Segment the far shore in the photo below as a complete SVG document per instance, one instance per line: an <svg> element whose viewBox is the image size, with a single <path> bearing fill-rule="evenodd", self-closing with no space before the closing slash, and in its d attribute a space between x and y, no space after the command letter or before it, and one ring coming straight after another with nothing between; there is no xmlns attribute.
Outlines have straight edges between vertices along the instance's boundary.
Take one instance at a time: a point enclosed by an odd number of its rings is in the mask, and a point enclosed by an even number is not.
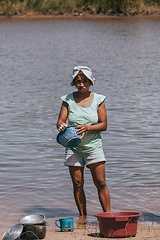
<svg viewBox="0 0 160 240"><path fill-rule="evenodd" d="M160 12L149 13L139 14L127 14L129 15L121 14L116 14L112 15L104 14L89 14L87 13L74 15L74 14L67 13L63 14L42 14L31 12L29 12L25 14L10 14L6 15L0 14L0 19L10 19L8 18L15 19L105 19L124 18L128 19L133 18L131 19L138 18L158 18L156 17L160 18Z"/></svg>

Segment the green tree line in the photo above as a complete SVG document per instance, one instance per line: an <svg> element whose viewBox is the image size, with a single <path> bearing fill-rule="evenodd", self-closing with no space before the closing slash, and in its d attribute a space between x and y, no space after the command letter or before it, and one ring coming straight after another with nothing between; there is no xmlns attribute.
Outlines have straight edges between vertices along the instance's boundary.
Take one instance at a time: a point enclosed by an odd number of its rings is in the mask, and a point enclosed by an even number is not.
<svg viewBox="0 0 160 240"><path fill-rule="evenodd" d="M106 14L110 15L119 14L124 14L129 15L127 14L151 13L159 11L160 4L160 0L0 0L0 14L3 15L12 14L10 15L17 14L25 14L29 12L35 13L46 14L61 14L70 13L74 15L81 15L86 13L93 14Z"/></svg>

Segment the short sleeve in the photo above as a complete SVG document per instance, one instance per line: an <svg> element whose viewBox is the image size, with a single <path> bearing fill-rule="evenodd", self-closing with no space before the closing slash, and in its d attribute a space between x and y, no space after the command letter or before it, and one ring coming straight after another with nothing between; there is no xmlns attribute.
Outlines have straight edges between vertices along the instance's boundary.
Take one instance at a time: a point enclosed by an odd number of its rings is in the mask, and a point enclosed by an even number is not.
<svg viewBox="0 0 160 240"><path fill-rule="evenodd" d="M69 102L72 98L72 94L68 94L61 97L62 102L63 101L69 103Z"/></svg>
<svg viewBox="0 0 160 240"><path fill-rule="evenodd" d="M97 102L99 106L102 102L104 102L106 98L106 96L99 94L97 96Z"/></svg>
<svg viewBox="0 0 160 240"><path fill-rule="evenodd" d="M65 102L66 102L66 96L68 95L65 95L61 97L61 100Z"/></svg>

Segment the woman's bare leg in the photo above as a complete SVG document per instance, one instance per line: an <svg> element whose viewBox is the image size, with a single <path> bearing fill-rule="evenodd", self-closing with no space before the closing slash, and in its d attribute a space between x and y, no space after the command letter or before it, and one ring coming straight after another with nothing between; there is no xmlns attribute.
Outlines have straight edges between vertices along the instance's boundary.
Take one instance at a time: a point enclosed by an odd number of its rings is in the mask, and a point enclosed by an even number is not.
<svg viewBox="0 0 160 240"><path fill-rule="evenodd" d="M87 213L86 212L86 200L84 190L83 188L84 184L84 169L85 168L81 167L70 166L69 169L73 184L74 192L74 196L77 207L79 211L79 216L81 217L85 217Z"/></svg>
<svg viewBox="0 0 160 240"><path fill-rule="evenodd" d="M97 188L100 202L104 212L109 212L110 210L110 198L109 191L106 185L105 174L105 164L102 162L98 162L100 163L96 163L89 165L89 166L93 179L94 183Z"/></svg>

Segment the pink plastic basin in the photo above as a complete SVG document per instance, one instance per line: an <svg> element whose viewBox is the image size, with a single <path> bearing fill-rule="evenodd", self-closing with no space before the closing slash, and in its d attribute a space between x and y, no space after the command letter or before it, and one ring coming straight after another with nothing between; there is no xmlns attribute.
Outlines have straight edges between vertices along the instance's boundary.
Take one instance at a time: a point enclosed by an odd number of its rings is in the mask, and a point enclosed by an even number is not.
<svg viewBox="0 0 160 240"><path fill-rule="evenodd" d="M140 215L141 217L141 213L137 212L105 212L101 213L95 214L95 216L99 222L100 234L104 237L109 237L113 238L118 237L128 237L135 236L137 232L137 224L139 217Z"/></svg>

